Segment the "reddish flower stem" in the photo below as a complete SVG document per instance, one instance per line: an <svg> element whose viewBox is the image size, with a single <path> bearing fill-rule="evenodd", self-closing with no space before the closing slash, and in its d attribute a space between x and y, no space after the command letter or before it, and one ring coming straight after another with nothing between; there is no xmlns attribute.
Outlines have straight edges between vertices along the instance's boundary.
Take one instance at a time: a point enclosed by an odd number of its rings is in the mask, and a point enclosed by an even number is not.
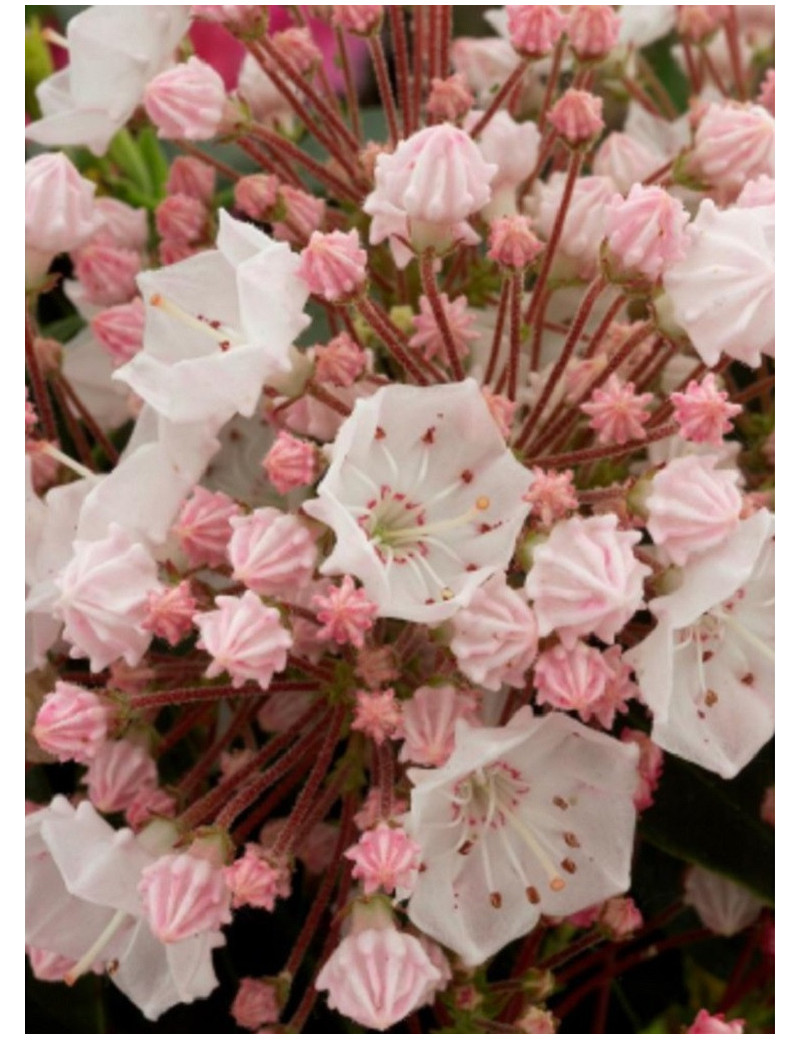
<svg viewBox="0 0 800 1040"><path fill-rule="evenodd" d="M390 141L393 149L397 146L400 137L397 119L397 110L391 86L388 66L382 42L379 36L374 33L369 36L367 40L370 52L383 107L386 115Z"/></svg>
<svg viewBox="0 0 800 1040"><path fill-rule="evenodd" d="M340 198L360 205L362 196L359 192L353 189L352 185L341 179L315 160L306 152L275 132L252 123L248 131L271 148L296 162L309 172L314 178Z"/></svg>
<svg viewBox="0 0 800 1040"><path fill-rule="evenodd" d="M182 712L177 721L161 739L155 751L155 758L163 755L183 739L194 727L210 717L214 709L214 704L200 704L195 707Z"/></svg>
<svg viewBox="0 0 800 1040"><path fill-rule="evenodd" d="M361 123L359 102L352 65L346 45L343 30L337 25L335 30L338 54L345 84L345 91L348 114L353 133L360 145L363 141L363 135Z"/></svg>
<svg viewBox="0 0 800 1040"><path fill-rule="evenodd" d="M521 271L514 271L511 275L510 328L510 346L508 368L508 385L507 396L512 402L516 400L521 344L521 320L523 275Z"/></svg>
<svg viewBox="0 0 800 1040"><path fill-rule="evenodd" d="M90 446L83 431L68 405L63 388L58 379L54 376L49 383L58 404L60 413L75 447L78 457L82 464L91 470L96 471L97 467L94 462Z"/></svg>
<svg viewBox="0 0 800 1040"><path fill-rule="evenodd" d="M464 371L446 315L439 296L434 267L434 253L427 250L419 258L420 270L424 291L431 306L432 312L444 342L445 348L454 378L459 381L464 378Z"/></svg>
<svg viewBox="0 0 800 1040"><path fill-rule="evenodd" d="M450 51L453 28L453 5L440 5L439 30L439 75L442 79L447 77L450 69Z"/></svg>
<svg viewBox="0 0 800 1040"><path fill-rule="evenodd" d="M409 70L409 61L408 44L405 27L403 8L398 5L388 5L387 9L389 14L393 52L395 56L397 81L403 127L403 137L409 137L413 131L413 103Z"/></svg>
<svg viewBox="0 0 800 1040"><path fill-rule="evenodd" d="M193 797L217 762L221 754L250 723L255 717L262 704L248 701L239 706L230 723L197 760L181 781L180 788L188 800Z"/></svg>
<svg viewBox="0 0 800 1040"><path fill-rule="evenodd" d="M351 408L346 405L314 380L312 379L306 385L306 392L313 397L345 418L349 417L351 413Z"/></svg>
<svg viewBox="0 0 800 1040"><path fill-rule="evenodd" d="M729 50L734 81L739 100L743 102L747 100L747 85L743 67L739 32L738 15L736 9L737 5L728 5L728 15L725 21L724 29Z"/></svg>
<svg viewBox="0 0 800 1040"><path fill-rule="evenodd" d="M510 74L495 94L490 104L476 124L469 132L474 141L490 122L493 117L501 108L510 94L521 81L529 66L528 59L522 59Z"/></svg>
<svg viewBox="0 0 800 1040"><path fill-rule="evenodd" d="M250 698L264 696L264 691L254 683L249 683L237 689L231 685L190 687L177 689L161 690L131 696L128 703L132 710L139 711L200 702L219 701L229 698ZM315 685L289 683L291 690L315 690ZM284 686L287 684L273 684L270 690Z"/></svg>
<svg viewBox="0 0 800 1040"><path fill-rule="evenodd" d="M75 391L63 373L59 371L55 375L55 380L61 387L67 399L78 412L81 420L87 428L93 438L102 449L108 460L113 464L119 460L119 454Z"/></svg>
<svg viewBox="0 0 800 1040"><path fill-rule="evenodd" d="M288 796L292 790L300 784L309 771L311 755L317 746L311 743L308 757L300 758L296 764L265 798L248 813L232 832L232 840L238 845L244 842L254 832L256 827L263 823Z"/></svg>
<svg viewBox="0 0 800 1040"><path fill-rule="evenodd" d="M394 790L394 754L389 742L384 740L384 743L375 749L377 787L380 793L380 818L387 821L391 814Z"/></svg>
<svg viewBox="0 0 800 1040"><path fill-rule="evenodd" d="M43 376L36 353L34 345L34 328L30 317L26 312L25 335L25 357L32 388L35 407L46 439L60 445L55 417L46 382Z"/></svg>
<svg viewBox="0 0 800 1040"><path fill-rule="evenodd" d="M425 75L424 64L427 58L425 41L427 21L427 9L421 5L413 5L413 100L412 119L414 127L419 127L421 114L421 101L423 93Z"/></svg>
<svg viewBox="0 0 800 1040"><path fill-rule="evenodd" d="M500 358L502 338L510 294L510 286L509 281L506 277L503 281L489 360L485 377L483 381L485 385L491 386Z"/></svg>
<svg viewBox="0 0 800 1040"><path fill-rule="evenodd" d="M233 182L237 182L240 178L241 174L231 166L219 159L204 152L198 147L187 141L176 141L175 144L180 150L212 167L220 174Z"/></svg>
<svg viewBox="0 0 800 1040"><path fill-rule="evenodd" d="M544 132L546 116L551 107L561 71L561 64L567 40L562 36L557 43L552 56L552 60L541 108L537 121L537 125L540 132Z"/></svg>
<svg viewBox="0 0 800 1040"><path fill-rule="evenodd" d="M533 457L528 464L547 468L570 467L602 460L623 457L659 440L672 436L679 430L678 423L670 422L654 428L643 438L629 441L622 445L612 446L607 445L599 447L554 455Z"/></svg>
<svg viewBox="0 0 800 1040"><path fill-rule="evenodd" d="M366 297L362 297L354 302L354 306L386 347L395 360L418 385L429 385L429 380L422 368L423 364L429 367L421 355L417 361L408 351L402 334L371 300Z"/></svg>

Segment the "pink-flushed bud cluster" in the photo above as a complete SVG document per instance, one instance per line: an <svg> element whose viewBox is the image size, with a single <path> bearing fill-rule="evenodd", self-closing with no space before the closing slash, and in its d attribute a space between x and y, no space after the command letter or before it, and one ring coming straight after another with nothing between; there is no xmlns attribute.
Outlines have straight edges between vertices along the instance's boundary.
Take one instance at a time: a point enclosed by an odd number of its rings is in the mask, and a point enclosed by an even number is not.
<svg viewBox="0 0 800 1040"><path fill-rule="evenodd" d="M575 55L581 61L586 62L599 60L605 58L617 43L621 25L621 20L612 7L605 5L578 5L572 8L566 28L569 44Z"/></svg>
<svg viewBox="0 0 800 1040"><path fill-rule="evenodd" d="M260 595L286 595L290 590L303 586L310 578L316 564L317 552L315 541L307 525L296 517L272 508L258 509L246 517L236 517L231 520L232 535L228 547L228 556L232 566L232 577Z"/></svg>
<svg viewBox="0 0 800 1040"><path fill-rule="evenodd" d="M344 856L353 863L352 876L362 883L366 895L371 895L381 890L391 894L397 889L410 890L413 886L420 867L420 848L400 827L391 827L385 823L380 823L376 828L363 832L357 844L345 851Z"/></svg>
<svg viewBox="0 0 800 1040"><path fill-rule="evenodd" d="M489 242L490 246L488 255L501 266L520 271L533 264L544 248L544 244L536 237L531 219L523 215L497 218L491 225Z"/></svg>
<svg viewBox="0 0 800 1040"><path fill-rule="evenodd" d="M426 110L429 116L435 120L452 123L459 123L474 106L475 100L465 76L460 73L456 73L445 79L434 78L431 83L430 93L426 105Z"/></svg>
<svg viewBox="0 0 800 1040"><path fill-rule="evenodd" d="M210 492L203 487L197 486L182 507L173 530L190 565L196 567L205 565L215 567L227 562L227 547L232 534L231 520L242 515L241 508L227 495L222 492Z"/></svg>
<svg viewBox="0 0 800 1040"><path fill-rule="evenodd" d="M603 103L601 98L586 91L569 88L547 113L547 120L559 136L568 144L574 147L583 147L589 145L602 130L604 126L602 114Z"/></svg>
<svg viewBox="0 0 800 1040"><path fill-rule="evenodd" d="M361 35L371 35L379 31L382 23L384 11L384 5L331 5L331 16L332 24L346 32Z"/></svg>
<svg viewBox="0 0 800 1040"><path fill-rule="evenodd" d="M403 701L400 731L404 741L399 756L401 762L408 761L425 766L440 766L448 759L455 745L455 729L457 720L462 719L473 726L479 723L479 702L472 691L465 691L449 684L442 686L425 686L417 688L410 700Z"/></svg>
<svg viewBox="0 0 800 1040"><path fill-rule="evenodd" d="M340 585L330 585L324 594L317 594L312 597L312 604L315 610L316 618L323 627L318 634L319 640L332 640L341 645L350 644L359 649L364 646L365 634L371 630L378 613L378 608L369 598L364 589L357 588L351 576L346 574Z"/></svg>
<svg viewBox="0 0 800 1040"><path fill-rule="evenodd" d="M360 245L357 231L353 230L346 234L338 231L325 234L315 231L311 236L308 244L301 254L301 261L298 273L312 293L330 302L341 302L359 293L365 284L367 276L366 268L367 253Z"/></svg>
<svg viewBox="0 0 800 1040"><path fill-rule="evenodd" d="M317 453L312 443L295 437L286 431L280 431L274 443L263 460L263 467L269 480L281 494L286 494L295 489L307 486L313 482L317 467Z"/></svg>
<svg viewBox="0 0 800 1040"><path fill-rule="evenodd" d="M193 56L185 63L158 74L147 86L144 96L144 108L162 137L175 140L202 141L212 138L221 128L227 102L227 96L223 79L212 66Z"/></svg>
<svg viewBox="0 0 800 1040"><path fill-rule="evenodd" d="M175 585L162 588L149 594L148 611L142 626L159 638L166 640L171 646L175 646L190 634L193 628L193 618L197 611L197 602L193 595L190 581L184 580Z"/></svg>
<svg viewBox="0 0 800 1040"><path fill-rule="evenodd" d="M511 5L507 8L508 16L508 29L511 44L518 53L526 58L537 59L544 57L550 53L561 38L567 27L567 20L554 5Z"/></svg>
<svg viewBox="0 0 800 1040"><path fill-rule="evenodd" d="M288 897L291 891L290 874L286 863L275 863L271 860L267 851L260 845L249 843L245 846L244 854L223 870L225 882L232 895L232 905L234 909L245 905L273 911L277 900Z"/></svg>
<svg viewBox="0 0 800 1040"><path fill-rule="evenodd" d="M466 295L452 299L442 293L439 298L457 355L463 359L469 354L470 344L480 338L480 334L475 327L476 316L469 310ZM409 341L409 346L416 349L421 349L428 360L438 359L446 361L447 355L443 334L434 314L430 300L423 296L418 300L420 312L411 319L414 332Z"/></svg>
<svg viewBox="0 0 800 1040"><path fill-rule="evenodd" d="M355 694L355 710L352 728L363 733L379 746L396 736L402 720L401 704L396 700L394 688L382 691L357 690Z"/></svg>
<svg viewBox="0 0 800 1040"><path fill-rule="evenodd" d="M42 748L62 761L90 762L107 740L115 714L112 704L95 693L71 683L58 681L52 693L47 694L37 714L32 734Z"/></svg>
<svg viewBox="0 0 800 1040"><path fill-rule="evenodd" d="M137 296L129 302L119 304L102 310L91 319L90 326L95 337L108 354L115 367L125 364L129 361L142 349L145 324L145 308L141 297Z"/></svg>
<svg viewBox="0 0 800 1040"><path fill-rule="evenodd" d="M265 606L256 594L249 590L240 597L220 596L215 598L216 610L196 615L194 621L200 633L198 648L205 650L213 660L204 674L211 679L227 672L236 688L250 681L256 682L264 690L268 689L274 673L283 671L286 666L288 652L292 645L292 636L283 626L280 613L274 608Z"/></svg>
<svg viewBox="0 0 800 1040"><path fill-rule="evenodd" d="M668 194L665 190L655 186L645 187L635 183L625 199L617 195L609 204L606 228L609 256L615 269L619 269L620 273L643 277L650 281L657 282L669 265L685 256L690 241L685 229L691 217L679 201Z"/></svg>
<svg viewBox="0 0 800 1040"><path fill-rule="evenodd" d="M730 402L728 393L717 386L716 376L709 372L701 381L691 380L684 390L671 393L670 400L674 409L674 416L679 425L681 437L691 442L719 447L723 444L723 436L734 429L731 420L741 413L742 409L741 405Z"/></svg>

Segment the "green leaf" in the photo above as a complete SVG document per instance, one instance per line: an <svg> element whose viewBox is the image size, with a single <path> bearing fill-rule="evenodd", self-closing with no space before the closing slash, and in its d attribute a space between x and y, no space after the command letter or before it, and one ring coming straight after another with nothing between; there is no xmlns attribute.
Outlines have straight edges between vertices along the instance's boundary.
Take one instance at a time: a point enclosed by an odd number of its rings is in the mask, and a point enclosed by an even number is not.
<svg viewBox="0 0 800 1040"><path fill-rule="evenodd" d="M145 127L140 132L137 139L137 144L142 158L148 170L154 196L160 200L164 194L164 189L169 171L169 164L153 127Z"/></svg>
<svg viewBox="0 0 800 1040"><path fill-rule="evenodd" d="M41 30L38 20L34 19L25 34L25 111L33 119L38 118L41 114L35 95L35 90L39 83L51 74L53 69L50 51L41 34Z"/></svg>
<svg viewBox="0 0 800 1040"><path fill-rule="evenodd" d="M774 832L759 820L758 809L764 791L770 782L772 750L769 746L736 778L726 781L698 767L668 755L654 805L641 818L640 831L646 840L677 858L703 866L738 882L769 903L774 902Z"/></svg>
<svg viewBox="0 0 800 1040"><path fill-rule="evenodd" d="M139 146L127 129L121 129L113 138L107 153L110 160L125 176L131 182L133 187L145 197L154 198L155 188L151 172Z"/></svg>

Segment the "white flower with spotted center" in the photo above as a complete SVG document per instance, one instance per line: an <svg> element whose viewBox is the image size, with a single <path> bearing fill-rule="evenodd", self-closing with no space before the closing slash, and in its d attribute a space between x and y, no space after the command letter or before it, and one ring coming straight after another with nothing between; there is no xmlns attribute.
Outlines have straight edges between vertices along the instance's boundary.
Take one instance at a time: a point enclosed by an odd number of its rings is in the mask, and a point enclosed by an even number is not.
<svg viewBox="0 0 800 1040"><path fill-rule="evenodd" d="M469 965L480 964L506 944L532 930L541 915L564 916L626 891L629 884L635 813L633 797L638 781L636 749L587 727L559 712L536 718L529 708L522 708L505 727L472 728L462 721L457 722L455 750L443 768L408 771L413 785L410 812L403 823L407 833L421 846L423 868L414 886L408 908L410 920L425 933L454 950Z"/></svg>
<svg viewBox="0 0 800 1040"><path fill-rule="evenodd" d="M358 401L351 417L343 424L331 449L331 466L319 489L319 497L303 507L309 514L336 531L337 545L321 568L325 574L351 574L358 578L380 610L378 615L434 624L453 615L490 576L506 568L529 506L522 498L530 483L530 473L516 461L504 443L476 382L470 379L458 384L428 388L388 386L368 399Z"/></svg>

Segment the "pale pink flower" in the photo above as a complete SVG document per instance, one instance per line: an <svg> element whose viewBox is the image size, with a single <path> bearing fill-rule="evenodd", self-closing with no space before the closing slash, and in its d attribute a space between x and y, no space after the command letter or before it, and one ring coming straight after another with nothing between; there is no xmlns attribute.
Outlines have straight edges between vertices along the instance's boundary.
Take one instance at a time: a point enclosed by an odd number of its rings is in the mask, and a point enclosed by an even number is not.
<svg viewBox="0 0 800 1040"><path fill-rule="evenodd" d="M318 345L314 351L315 372L318 379L340 387L349 387L362 375L367 365L367 356L362 347L344 331L324 345Z"/></svg>
<svg viewBox="0 0 800 1040"><path fill-rule="evenodd" d="M117 524L111 523L107 537L96 541L75 541L72 559L54 581L60 593L53 608L54 615L64 622L64 637L71 645L70 656L89 657L91 671L101 671L121 656L132 667L140 661L151 640L143 625L147 612L149 593L159 587L156 563L148 551Z"/></svg>
<svg viewBox="0 0 800 1040"><path fill-rule="evenodd" d="M390 688L384 691L375 692L363 690L356 691L356 701L354 718L352 724L353 729L364 733L379 746L387 739L395 738L402 722L402 714L400 704L395 698L394 690Z"/></svg>
<svg viewBox="0 0 800 1040"><path fill-rule="evenodd" d="M518 688L524 686L527 672L536 657L539 637L538 627L534 613L526 602L523 593L508 586L503 575L498 573L477 590L469 603L455 614L452 620L451 649L457 660L459 669L472 681L491 690L499 690L503 684Z"/></svg>
<svg viewBox="0 0 800 1040"><path fill-rule="evenodd" d="M621 731L620 738L623 742L637 744L639 751L638 771L639 775L639 784L634 798L636 809L641 812L654 804L653 793L657 788L663 769L663 752L647 735L640 731L625 728Z"/></svg>
<svg viewBox="0 0 800 1040"><path fill-rule="evenodd" d="M317 463L316 451L313 444L295 437L286 431L280 431L273 445L263 460L263 466L269 480L281 494L286 494L295 489L307 486L313 482L315 476Z"/></svg>
<svg viewBox="0 0 800 1040"><path fill-rule="evenodd" d="M264 847L249 842L245 847L244 854L223 870L225 882L232 894L232 905L234 909L247 905L270 911L274 911L276 899L289 897L290 891L290 875L286 864L277 865L270 861Z"/></svg>
<svg viewBox="0 0 800 1040"><path fill-rule="evenodd" d="M567 25L567 36L572 49L579 61L593 61L606 57L616 44L619 36L621 20L612 7L605 5L579 5L572 8Z"/></svg>
<svg viewBox="0 0 800 1040"><path fill-rule="evenodd" d="M354 911L354 927L352 932L342 940L324 965L314 984L317 990L328 991L328 1006L371 1030L384 1031L400 1021L429 998L431 986L439 981L441 972L434 966L419 940L398 930L389 917L388 911L382 908L377 912L371 907L357 907ZM359 912L365 918L359 921Z"/></svg>
<svg viewBox="0 0 800 1040"><path fill-rule="evenodd" d="M613 674L600 651L579 641L574 647L568 648L559 644L543 652L536 663L534 674L538 703L547 704L559 710L577 712L582 721L587 722L593 717L595 705L600 701Z"/></svg>
<svg viewBox="0 0 800 1040"><path fill-rule="evenodd" d="M525 591L533 601L542 637L555 630L566 646L574 646L580 636L594 634L607 643L613 642L616 634L643 604L643 581L651 570L636 559L633 548L641 539L640 532L620 530L613 514L586 518L577 516L557 524L546 542L535 549L534 564L526 579Z"/></svg>
<svg viewBox="0 0 800 1040"><path fill-rule="evenodd" d="M273 222L272 232L276 240L300 246L305 246L314 232L322 225L325 213L325 200L290 185L281 185L279 192L279 202L285 212L286 220L277 220ZM298 280L304 284L299 276L299 262L298 265Z"/></svg>
<svg viewBox="0 0 800 1040"><path fill-rule="evenodd" d="M186 195L197 199L207 204L211 202L214 193L215 179L215 169L211 164L191 156L177 156L171 164L166 184L166 190L169 195L178 194Z"/></svg>
<svg viewBox="0 0 800 1040"><path fill-rule="evenodd" d="M775 300L774 273L775 207L734 208L720 211L710 200L704 200L695 219L689 228L691 243L686 257L671 267L665 274L664 284L677 321L687 332L694 346L707 366L715 366L723 353L752 367L760 365L762 354L774 355L775 342Z"/></svg>
<svg viewBox="0 0 800 1040"><path fill-rule="evenodd" d="M487 126L481 131L476 141L481 154L486 162L498 167L490 181L491 199L481 211L481 215L486 221L517 214L517 189L535 169L542 135L533 121L518 122L504 109L494 114ZM465 119L464 126L470 132L482 116L481 111L473 111Z"/></svg>
<svg viewBox="0 0 800 1040"><path fill-rule="evenodd" d="M227 547L232 534L231 521L242 515L242 510L231 498L222 492L211 492L198 485L181 508L173 530L191 567L206 565L214 567L227 563Z"/></svg>
<svg viewBox="0 0 800 1040"><path fill-rule="evenodd" d="M646 524L655 544L661 547L670 562L683 567L689 558L708 551L726 540L739 524L743 503L738 484L740 478L737 469L716 469L717 460L714 456L693 454L672 460L652 478L652 489L646 499L647 518Z"/></svg>
<svg viewBox="0 0 800 1040"><path fill-rule="evenodd" d="M142 300L138 296L129 302L119 304L103 310L94 316L90 322L92 333L110 357L115 367L126 363L142 348L145 323L145 308Z"/></svg>
<svg viewBox="0 0 800 1040"><path fill-rule="evenodd" d="M285 670L288 651L292 645L292 635L282 626L280 613L274 608L265 606L256 594L249 590L241 597L223 596L216 597L217 610L195 616L195 622L201 637L196 644L213 658L205 674L210 679L227 672L230 676L234 687L239 687L248 681L256 681L263 691L268 689L274 673Z"/></svg>
<svg viewBox="0 0 800 1040"><path fill-rule="evenodd" d="M154 790L158 784L158 776L155 762L144 747L125 739L107 742L95 752L84 778L92 804L105 814L124 810L136 794L143 790Z"/></svg>
<svg viewBox="0 0 800 1040"><path fill-rule="evenodd" d="M522 214L499 218L492 222L490 230L490 247L488 255L500 265L521 271L532 264L545 247L534 233L531 219Z"/></svg>
<svg viewBox="0 0 800 1040"><path fill-rule="evenodd" d="M302 253L298 274L313 294L333 303L340 303L358 294L366 283L367 252L360 247L358 232L353 229L347 233L336 231L325 234L314 231Z"/></svg>
<svg viewBox="0 0 800 1040"><path fill-rule="evenodd" d="M615 131L606 137L594 154L592 162L592 170L595 175L604 176L612 180L620 192L626 194L635 184L643 182L660 167L664 165L665 157L643 142L626 133Z"/></svg>
<svg viewBox="0 0 800 1040"><path fill-rule="evenodd" d="M116 965L109 978L152 1021L172 1006L208 996L217 984L212 965L212 950L225 942L220 932L207 933L167 946L155 938L144 918L136 889L143 869L176 838L174 829L158 824L136 837L130 830L116 831L85 801L74 807L60 795L47 807L26 818L26 851L28 882L26 897L26 943L71 960L68 978L72 980L97 965Z"/></svg>
<svg viewBox="0 0 800 1040"><path fill-rule="evenodd" d="M111 196L101 196L95 200L95 211L99 224L95 239L108 242L122 248L142 253L146 251L150 232L148 220L148 213L146 209L133 207Z"/></svg>
<svg viewBox="0 0 800 1040"><path fill-rule="evenodd" d="M723 435L733 430L733 424L729 421L742 411L742 406L729 402L729 396L727 392L718 388L714 374L709 372L700 383L693 379L682 391L676 391L669 396L673 406L675 419L679 424L681 437L691 442L719 446L723 445Z"/></svg>
<svg viewBox="0 0 800 1040"><path fill-rule="evenodd" d="M141 257L135 250L119 247L100 238L96 238L80 249L75 256L74 271L89 303L105 307L127 302L137 293L136 278L141 268Z"/></svg>
<svg viewBox="0 0 800 1040"><path fill-rule="evenodd" d="M618 896L607 901L602 908L598 920L598 924L609 933L612 940L620 942L627 941L636 932L640 930L643 924L643 916L631 898Z"/></svg>
<svg viewBox="0 0 800 1040"><path fill-rule="evenodd" d="M591 278L598 269L601 244L605 234L605 210L615 193L614 182L607 177L585 176L577 179L558 241L557 256L568 272L574 268L576 274L584 278ZM536 186L531 205L531 212L537 232L547 239L553 232L565 185L565 173L553 173L546 183L539 182Z"/></svg>
<svg viewBox="0 0 800 1040"><path fill-rule="evenodd" d="M652 738L662 748L727 778L736 775L774 734L774 517L764 509L743 521L725 542L686 565L679 589L649 602L649 608L658 622L649 637L625 653L626 660L635 667L643 699L654 715Z"/></svg>
<svg viewBox="0 0 800 1040"><path fill-rule="evenodd" d="M345 575L340 586L330 585L324 594L317 594L312 597L312 604L316 612L317 619L323 627L316 637L321 640L332 640L340 645L351 644L357 648L363 648L365 634L371 629L378 614L378 606L370 600L364 589L356 587L351 575Z"/></svg>
<svg viewBox="0 0 800 1040"><path fill-rule="evenodd" d="M177 140L209 140L220 130L227 100L225 86L222 78L216 70L195 56L191 56L186 63L175 66L152 79L146 88L143 99L145 110L157 129L160 137Z"/></svg>
<svg viewBox="0 0 800 1040"><path fill-rule="evenodd" d="M441 766L447 761L455 745L455 728L457 719L464 719L468 724L477 725L479 721L479 704L471 691L464 691L448 684L443 686L422 686L415 691L411 699L403 702L401 724L399 730L403 739L398 761L408 761L425 766Z"/></svg>
<svg viewBox="0 0 800 1040"><path fill-rule="evenodd" d="M359 577L380 615L435 624L454 614L492 574L505 569L528 509L522 497L529 484L529 472L514 459L501 436L475 381L467 380L462 383L424 388L392 385L357 403L353 413L343 424L332 447L330 468L318 488L319 497L303 506L308 513L337 532L337 542L332 555L321 565L322 574L342 573Z"/></svg>
<svg viewBox="0 0 800 1040"><path fill-rule="evenodd" d="M114 134L124 126L140 104L146 86L155 76L174 62L174 51L189 26L189 8L185 5L98 5L79 12L66 25L70 64L40 83L36 92L43 117L26 127L26 138L47 146L85 145L97 156L104 154Z"/></svg>
<svg viewBox="0 0 800 1040"><path fill-rule="evenodd" d="M727 1021L722 1014L712 1016L705 1010L701 1010L690 1027L685 1031L690 1034L742 1034L746 1023L743 1019Z"/></svg>
<svg viewBox="0 0 800 1040"><path fill-rule="evenodd" d="M566 29L567 20L555 5L511 5L507 7L509 36L511 44L517 52L526 57L535 59L544 57L550 53Z"/></svg>
<svg viewBox="0 0 800 1040"><path fill-rule="evenodd" d="M647 436L644 424L650 417L646 407L653 399L653 394L647 393L637 394L636 385L630 382L622 384L615 372L603 385L592 392L591 401L581 405L580 410L591 418L589 425L597 434L598 444L622 444Z"/></svg>
<svg viewBox="0 0 800 1040"><path fill-rule="evenodd" d="M347 32L362 35L370 35L378 31L382 23L384 11L384 5L360 4L362 5L331 5L331 20L333 25L341 28Z"/></svg>
<svg viewBox="0 0 800 1040"><path fill-rule="evenodd" d="M497 167L485 162L477 146L467 133L449 124L438 124L419 131L400 143L393 153L380 155L376 161L375 188L364 203L364 211L371 216L370 243L375 245L388 238L398 267L405 267L412 254L405 242L418 251L431 247L446 250L458 241L475 245L480 239L467 222L468 218L486 205L491 197L490 184Z"/></svg>
<svg viewBox="0 0 800 1040"><path fill-rule="evenodd" d="M534 480L524 498L531 504L533 514L544 526L549 527L572 511L577 509L579 504L573 481L573 474L571 470L560 471L543 469L537 466L530 470Z"/></svg>
<svg viewBox="0 0 800 1040"><path fill-rule="evenodd" d="M426 102L426 111L434 120L458 123L472 108L474 104L474 98L466 78L462 73L456 73L445 79L436 78L432 79L428 98Z"/></svg>
<svg viewBox="0 0 800 1040"><path fill-rule="evenodd" d="M678 200L659 187L634 184L625 199L616 195L608 207L606 230L609 254L615 266L619 266L623 274L632 274L656 282L670 265L685 256L690 241L685 229L690 216Z"/></svg>
<svg viewBox="0 0 800 1040"><path fill-rule="evenodd" d="M557 712L537 718L525 707L504 727L476 728L457 723L455 750L442 769L408 770L412 784L411 811L404 824L409 835L420 844L426 869L418 877L407 909L412 922L427 934L456 952L468 966L479 965L508 943L530 931L543 913L563 917L628 889L635 817L632 798L637 782L636 751Z"/></svg>
<svg viewBox="0 0 800 1040"><path fill-rule="evenodd" d="M191 196L179 194L171 194L157 206L155 213L156 227L159 234L165 238L194 243L204 237L209 221L207 208L203 201Z"/></svg>
<svg viewBox="0 0 800 1040"><path fill-rule="evenodd" d="M154 935L163 943L176 943L204 932L213 932L232 921L229 905L230 897L221 868L212 864L208 859L188 853L173 853L161 857L143 870L138 887L145 915Z"/></svg>
<svg viewBox="0 0 800 1040"><path fill-rule="evenodd" d="M245 977L240 980L236 995L231 1006L231 1014L238 1026L250 1032L257 1031L262 1027L276 1024L280 1016L280 1008L274 984L266 980L252 977Z"/></svg>
<svg viewBox="0 0 800 1040"><path fill-rule="evenodd" d="M63 982L65 977L70 973L77 963L74 958L69 958L35 947L26 947L31 971L34 977L40 981ZM94 970L103 971L96 965Z"/></svg>
<svg viewBox="0 0 800 1040"><path fill-rule="evenodd" d="M149 594L148 612L142 626L158 637L167 641L171 646L177 646L193 629L193 617L197 610L197 603L192 594L190 582L182 581L176 585L163 587Z"/></svg>
<svg viewBox="0 0 800 1040"><path fill-rule="evenodd" d="M689 169L719 194L722 201L729 201L737 195L746 182L764 174L775 177L775 120L765 109L758 105L712 102L707 107L696 130L694 144L689 157Z"/></svg>
<svg viewBox="0 0 800 1040"><path fill-rule="evenodd" d="M475 328L476 318L475 314L469 310L466 296L460 296L452 300L443 293L439 297L457 354L461 359L469 355L470 343L480 338L480 332ZM415 331L409 342L409 347L423 349L426 359L431 360L438 358L444 361L447 357L444 340L429 299L424 296L419 299L420 314L412 316L411 322Z"/></svg>
<svg viewBox="0 0 800 1040"><path fill-rule="evenodd" d="M277 203L280 183L276 175L266 174L250 174L239 179L236 183L234 189L234 199L236 208L252 219L257 220L263 220Z"/></svg>
<svg viewBox="0 0 800 1040"><path fill-rule="evenodd" d="M420 847L399 827L391 827L382 821L376 828L363 832L357 844L344 851L344 857L353 862L352 877L363 883L365 894L369 896L381 889L391 895L396 888L408 890L412 889L419 871L420 863Z"/></svg>
<svg viewBox="0 0 800 1040"><path fill-rule="evenodd" d="M72 760L88 764L107 741L109 729L114 719L113 706L93 692L71 683L58 681L52 693L47 694L36 716L33 735L39 745L62 762Z"/></svg>
<svg viewBox="0 0 800 1040"><path fill-rule="evenodd" d="M751 926L757 919L764 904L747 889L728 878L694 864L687 872L685 880L685 902L694 908L704 925L717 935L730 937Z"/></svg>
<svg viewBox="0 0 800 1040"><path fill-rule="evenodd" d="M602 115L603 99L585 91L569 88L552 107L547 115L547 120L559 136L572 146L586 146L602 131L604 125Z"/></svg>
<svg viewBox="0 0 800 1040"><path fill-rule="evenodd" d="M243 517L236 517L231 520L232 535L228 547L228 556L233 568L233 578L261 595L278 595L307 582L314 570L317 554L316 543L306 524L294 516L272 508L263 508Z"/></svg>
<svg viewBox="0 0 800 1040"><path fill-rule="evenodd" d="M751 208L761 206L774 206L776 201L775 178L762 174L757 178L746 183L736 200L735 205L740 208Z"/></svg>
<svg viewBox="0 0 800 1040"><path fill-rule="evenodd" d="M62 153L46 153L28 160L25 165L25 224L26 270L29 281L34 281L44 275L53 257L60 253L71 251L85 242L95 233L99 222L94 203L95 184L80 175L70 160Z"/></svg>

